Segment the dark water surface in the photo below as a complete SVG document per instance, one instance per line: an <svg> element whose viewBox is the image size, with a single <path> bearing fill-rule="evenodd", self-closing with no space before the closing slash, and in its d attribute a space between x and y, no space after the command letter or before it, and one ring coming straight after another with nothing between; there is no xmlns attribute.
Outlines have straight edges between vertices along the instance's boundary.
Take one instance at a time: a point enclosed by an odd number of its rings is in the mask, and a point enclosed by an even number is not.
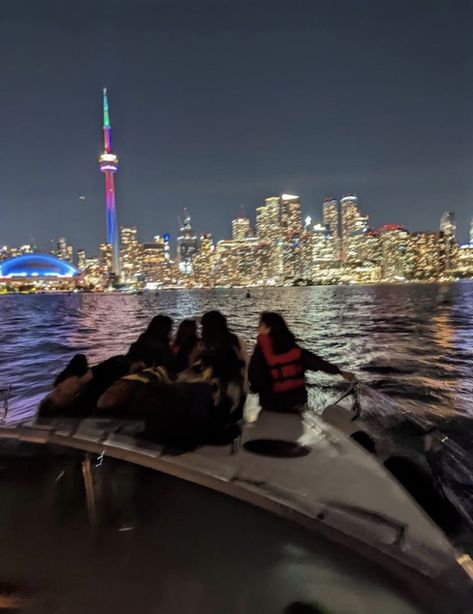
<svg viewBox="0 0 473 614"><path fill-rule="evenodd" d="M197 317L209 309L220 309L227 315L234 330L246 340L250 350L254 342L259 313L263 310L277 310L283 314L305 347L357 374L361 380L399 400L414 411L440 415L471 414L473 403L473 283L464 282L455 284L425 285L332 286L328 287L254 289L248 299L244 290L161 291L158 295L90 294L56 295L6 295L0 297L0 388L11 383L13 392L11 407L12 415L22 417L33 412L39 397L49 389L54 376L76 352L86 353L92 363L126 351L156 313L167 313L177 321L187 317ZM336 396L340 385L335 379L316 374L311 378L321 386L312 392L311 403L317 408Z"/></svg>

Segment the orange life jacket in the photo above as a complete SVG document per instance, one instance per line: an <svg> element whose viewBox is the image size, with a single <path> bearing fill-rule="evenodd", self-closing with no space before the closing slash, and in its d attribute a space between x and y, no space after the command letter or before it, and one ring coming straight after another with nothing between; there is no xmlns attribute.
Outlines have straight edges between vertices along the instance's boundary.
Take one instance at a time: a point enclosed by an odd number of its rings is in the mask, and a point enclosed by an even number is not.
<svg viewBox="0 0 473 614"><path fill-rule="evenodd" d="M294 346L291 350L282 354L275 354L273 350L271 339L268 335L259 335L257 341L270 370L270 374L273 381L272 388L272 393L280 393L305 387L304 370L302 360L302 351L298 346Z"/></svg>

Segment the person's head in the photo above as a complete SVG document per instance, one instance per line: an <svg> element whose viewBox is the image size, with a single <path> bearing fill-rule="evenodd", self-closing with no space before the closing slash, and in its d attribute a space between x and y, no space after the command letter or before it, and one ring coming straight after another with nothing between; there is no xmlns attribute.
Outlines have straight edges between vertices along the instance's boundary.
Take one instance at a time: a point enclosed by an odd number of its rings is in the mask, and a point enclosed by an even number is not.
<svg viewBox="0 0 473 614"><path fill-rule="evenodd" d="M190 339L195 339L197 336L197 325L195 320L191 319L184 319L179 325L175 338L175 343L179 348L187 341Z"/></svg>
<svg viewBox="0 0 473 614"><path fill-rule="evenodd" d="M219 347L232 344L233 336L228 327L226 317L220 312L214 309L213 311L209 311L204 314L201 321L202 325L202 339L206 347L210 349L215 347Z"/></svg>
<svg viewBox="0 0 473 614"><path fill-rule="evenodd" d="M157 315L152 319L145 332L146 336L152 337L153 339L168 343L170 339L170 337L172 326L172 320L169 316L161 315Z"/></svg>
<svg viewBox="0 0 473 614"><path fill-rule="evenodd" d="M257 334L268 335L272 341L273 349L276 354L289 351L296 344L295 337L288 327L283 317L279 314L275 312L263 312L261 315Z"/></svg>
<svg viewBox="0 0 473 614"><path fill-rule="evenodd" d="M131 345L127 355L127 358L129 362L129 373L135 373L139 371L152 366L154 361L154 356L152 351L147 344L136 342Z"/></svg>

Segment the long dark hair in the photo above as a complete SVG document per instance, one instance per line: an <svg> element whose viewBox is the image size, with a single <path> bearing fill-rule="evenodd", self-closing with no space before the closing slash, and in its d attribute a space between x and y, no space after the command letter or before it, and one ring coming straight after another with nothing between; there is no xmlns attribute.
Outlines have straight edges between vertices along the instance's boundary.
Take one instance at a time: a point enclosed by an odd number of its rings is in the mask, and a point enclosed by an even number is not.
<svg viewBox="0 0 473 614"><path fill-rule="evenodd" d="M197 325L195 320L191 319L184 319L179 325L179 326L174 339L174 344L177 348L181 348L185 346L189 345L189 343L197 343Z"/></svg>
<svg viewBox="0 0 473 614"><path fill-rule="evenodd" d="M269 336L272 342L274 354L282 354L292 349L296 344L296 340L294 335L288 327L283 317L279 313L273 312L263 312L260 317L260 321L270 328Z"/></svg>
<svg viewBox="0 0 473 614"><path fill-rule="evenodd" d="M170 338L170 334L172 327L172 320L169 316L163 315L157 315L152 319L147 328L144 334L144 337L151 338L155 341L159 341L169 345Z"/></svg>
<svg viewBox="0 0 473 614"><path fill-rule="evenodd" d="M235 350L238 348L238 338L229 330L226 318L222 313L216 310L209 311L204 314L201 321L202 325L202 338L205 348L208 350L231 348Z"/></svg>

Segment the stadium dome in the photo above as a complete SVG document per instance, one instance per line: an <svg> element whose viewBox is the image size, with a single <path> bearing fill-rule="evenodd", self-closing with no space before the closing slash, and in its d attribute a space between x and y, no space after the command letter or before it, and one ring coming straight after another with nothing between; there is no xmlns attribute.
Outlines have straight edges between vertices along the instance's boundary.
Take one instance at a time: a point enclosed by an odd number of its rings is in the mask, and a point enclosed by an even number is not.
<svg viewBox="0 0 473 614"><path fill-rule="evenodd" d="M79 270L71 263L61 260L49 254L35 253L31 253L8 259L0 263L0 278L38 277L57 278L70 278L80 273Z"/></svg>

